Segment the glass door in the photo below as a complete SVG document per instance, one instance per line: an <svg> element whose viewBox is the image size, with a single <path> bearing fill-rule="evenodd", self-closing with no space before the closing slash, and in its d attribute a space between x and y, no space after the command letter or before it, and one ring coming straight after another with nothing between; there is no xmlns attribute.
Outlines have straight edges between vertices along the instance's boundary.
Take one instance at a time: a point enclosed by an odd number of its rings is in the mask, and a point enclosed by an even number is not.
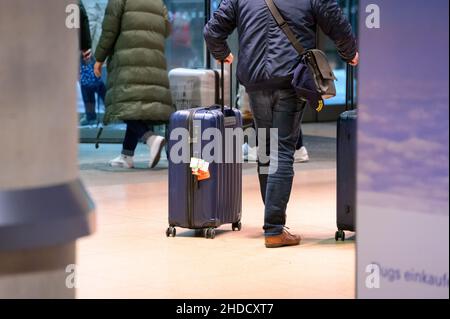
<svg viewBox="0 0 450 319"><path fill-rule="evenodd" d="M186 68L197 68L204 67L204 52L203 29L205 21L205 0L164 0L169 12L169 17L172 23L172 35L167 39L166 53L169 69L181 67Z"/></svg>

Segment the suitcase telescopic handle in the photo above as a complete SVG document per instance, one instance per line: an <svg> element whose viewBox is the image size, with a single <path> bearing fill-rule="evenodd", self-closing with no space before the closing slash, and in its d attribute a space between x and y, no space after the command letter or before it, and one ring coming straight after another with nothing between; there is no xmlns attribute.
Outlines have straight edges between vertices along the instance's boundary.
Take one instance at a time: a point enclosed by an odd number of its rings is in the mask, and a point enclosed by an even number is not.
<svg viewBox="0 0 450 319"><path fill-rule="evenodd" d="M225 99L224 101L225 93L225 88L224 71L224 65L225 65L224 61L221 61L221 70L220 81L221 99L221 109L222 113L224 113L225 105Z"/></svg>
<svg viewBox="0 0 450 319"><path fill-rule="evenodd" d="M221 110L223 114L225 111L225 65L224 61L221 61L221 74L220 78L221 102ZM233 94L232 88L233 86L233 66L231 63L229 68L230 70L229 77L230 75L230 108L232 108Z"/></svg>
<svg viewBox="0 0 450 319"><path fill-rule="evenodd" d="M346 108L346 111L355 109L354 100L354 67L349 64L347 64L347 71L346 78L347 76L346 83L346 100L345 104Z"/></svg>

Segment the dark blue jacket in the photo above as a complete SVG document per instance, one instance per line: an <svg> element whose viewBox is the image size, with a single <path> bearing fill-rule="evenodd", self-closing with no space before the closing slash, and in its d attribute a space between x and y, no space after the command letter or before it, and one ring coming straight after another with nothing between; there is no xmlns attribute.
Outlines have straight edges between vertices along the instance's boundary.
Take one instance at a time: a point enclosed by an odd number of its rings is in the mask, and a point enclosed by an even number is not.
<svg viewBox="0 0 450 319"><path fill-rule="evenodd" d="M239 59L237 74L239 81L250 91L265 89L278 89L290 87L291 78L300 58L281 29L277 25L266 5L264 0L223 0L204 30L204 35L208 48L216 60L223 60L231 52L225 39L237 28L239 35ZM316 47L316 31L318 26L334 41L342 58L348 62L354 58L357 51L356 42L352 32L351 26L343 13L336 0L276 0L275 2L281 13L306 50Z"/></svg>

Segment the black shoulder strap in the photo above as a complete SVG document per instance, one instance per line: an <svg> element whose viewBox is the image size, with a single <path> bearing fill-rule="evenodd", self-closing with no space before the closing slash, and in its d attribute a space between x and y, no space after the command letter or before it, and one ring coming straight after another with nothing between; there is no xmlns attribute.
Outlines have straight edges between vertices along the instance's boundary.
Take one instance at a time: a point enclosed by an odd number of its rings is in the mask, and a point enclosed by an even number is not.
<svg viewBox="0 0 450 319"><path fill-rule="evenodd" d="M293 46L300 55L302 55L305 51L304 47L302 46L300 42L290 28L278 9L273 0L265 0L266 4L268 7L278 25L282 30L285 34Z"/></svg>

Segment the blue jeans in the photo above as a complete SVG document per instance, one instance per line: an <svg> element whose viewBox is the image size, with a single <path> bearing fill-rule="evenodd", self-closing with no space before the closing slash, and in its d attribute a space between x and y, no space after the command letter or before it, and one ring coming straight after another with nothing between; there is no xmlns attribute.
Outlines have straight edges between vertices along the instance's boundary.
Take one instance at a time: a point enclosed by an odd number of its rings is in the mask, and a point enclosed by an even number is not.
<svg viewBox="0 0 450 319"><path fill-rule="evenodd" d="M303 132L300 124L300 128L299 137L297 141L296 148L296 150L300 150L304 145L303 136ZM256 145L250 145L249 143L249 146L253 147L257 146L257 142L256 140ZM255 124L253 121L252 128L256 128L255 125ZM303 118L304 113L303 111L301 120L302 122Z"/></svg>
<svg viewBox="0 0 450 319"><path fill-rule="evenodd" d="M286 224L286 208L290 197L294 174L294 155L299 135L302 116L306 103L297 97L296 93L293 89L282 90L249 92L250 104L258 132L262 129L267 130L265 136L265 142L258 138L259 145L266 144L266 154L262 153L265 150L259 146L259 157L262 158L261 155L270 155L270 161L262 162L258 161L258 173L262 198L265 205L265 215L264 228L266 236L272 236L281 234ZM271 145L269 128L274 128L278 129L278 145ZM270 174L266 173L270 166ZM273 160L276 155L276 161Z"/></svg>

